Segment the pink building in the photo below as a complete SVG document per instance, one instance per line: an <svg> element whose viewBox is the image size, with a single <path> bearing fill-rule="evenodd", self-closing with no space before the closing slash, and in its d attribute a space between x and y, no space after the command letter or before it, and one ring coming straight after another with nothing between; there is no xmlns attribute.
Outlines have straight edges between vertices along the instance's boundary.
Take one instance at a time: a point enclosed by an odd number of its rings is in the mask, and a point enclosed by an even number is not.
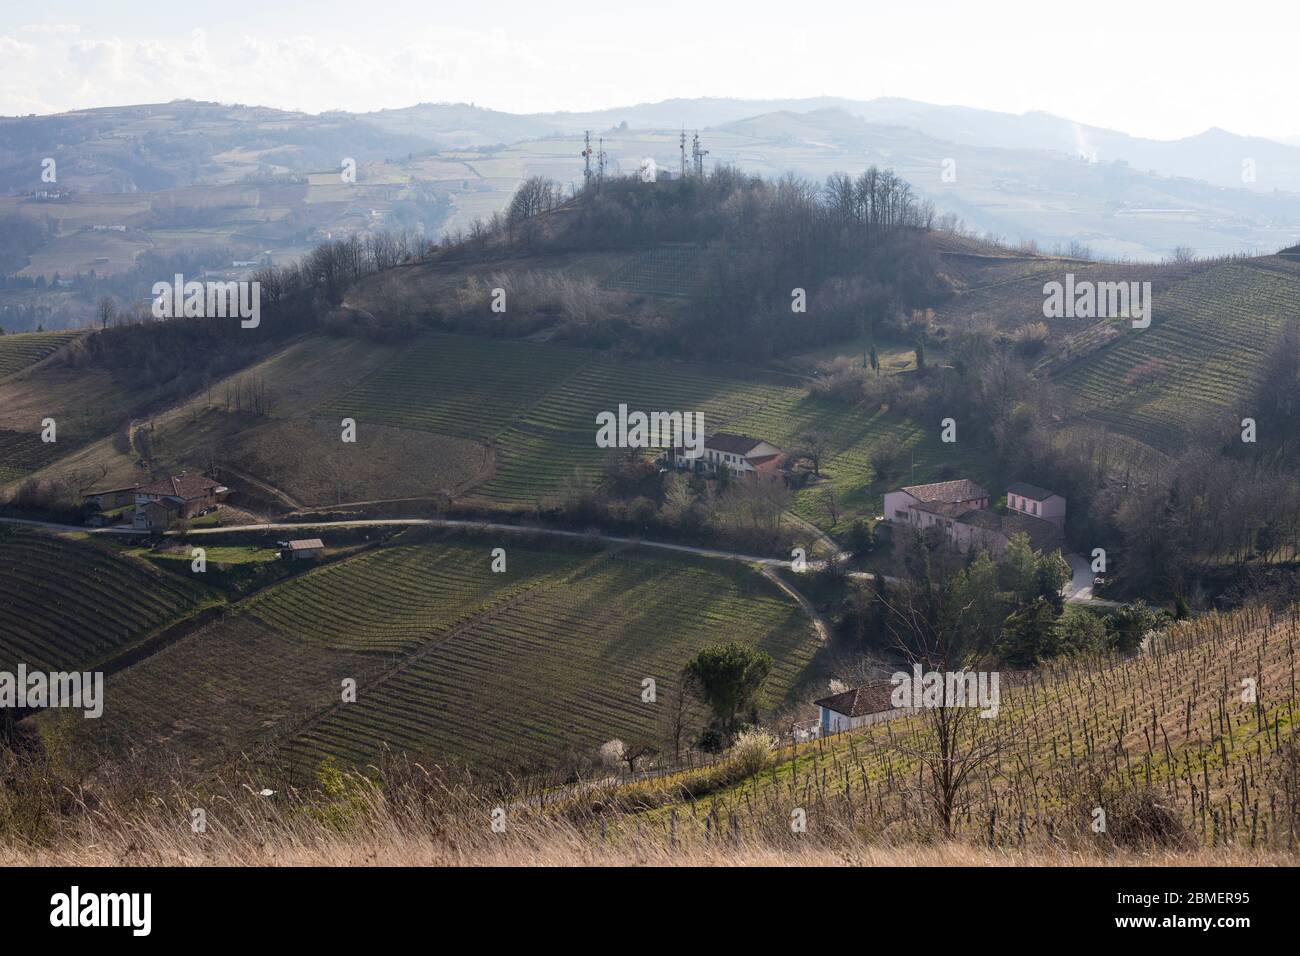
<svg viewBox="0 0 1300 956"><path fill-rule="evenodd" d="M1066 510L1066 501L1063 497L1048 490L1028 483L1018 482L1009 485L1007 489L1007 507L1011 511L1049 521L1063 529Z"/></svg>
<svg viewBox="0 0 1300 956"><path fill-rule="evenodd" d="M950 542L962 551L984 550L996 556L1003 552L1013 535L1024 533L1035 551L1050 551L1060 546L1065 512L1065 499L1049 491L1024 483L1014 483L1007 488L1008 514L1003 515L989 509L989 494L968 478L951 481L903 487L884 496L885 519L895 525L906 525L921 531L934 527L941 528Z"/></svg>

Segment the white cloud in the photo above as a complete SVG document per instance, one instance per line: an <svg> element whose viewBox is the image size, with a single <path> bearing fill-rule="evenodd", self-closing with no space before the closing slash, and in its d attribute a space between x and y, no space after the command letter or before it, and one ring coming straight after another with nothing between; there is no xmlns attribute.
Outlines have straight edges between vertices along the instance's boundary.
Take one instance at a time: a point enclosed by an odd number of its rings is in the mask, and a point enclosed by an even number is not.
<svg viewBox="0 0 1300 956"><path fill-rule="evenodd" d="M37 48L31 45L7 36L0 35L0 57L8 58L16 57L26 61L35 61L37 54Z"/></svg>
<svg viewBox="0 0 1300 956"><path fill-rule="evenodd" d="M1157 138L1189 135L1213 125L1277 137L1296 133L1281 103L1293 80L1293 38L1300 23L1300 5L1257 0L1251 16L1227 19L1207 0L1094 1L1087 17L1034 0L1004 0L999 17L956 0L931 0L927 5L864 5L858 0L747 0L744 13L695 0L659 0L649 13L642 2L608 0L572 19L534 0L485 0L442 8L431 23L426 0L386 0L382 18L352 0L316 0L311 18L264 0L197 0L165 10L150 5L104 17L86 0L53 0L58 15L80 23L33 24L8 31L31 43L6 38L0 82L0 114L32 109L61 110L189 98L307 110L369 110L427 101L462 100L511 111L583 110L679 97L899 96L1013 112L1039 110Z"/></svg>
<svg viewBox="0 0 1300 956"><path fill-rule="evenodd" d="M28 24L19 28L22 32L45 35L66 35L79 34L81 27L76 24Z"/></svg>

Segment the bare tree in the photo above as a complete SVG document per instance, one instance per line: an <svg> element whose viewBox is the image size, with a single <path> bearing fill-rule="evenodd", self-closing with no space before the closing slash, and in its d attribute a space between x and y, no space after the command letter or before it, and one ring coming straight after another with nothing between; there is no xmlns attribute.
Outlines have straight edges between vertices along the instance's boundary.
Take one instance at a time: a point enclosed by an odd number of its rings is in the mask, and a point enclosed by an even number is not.
<svg viewBox="0 0 1300 956"><path fill-rule="evenodd" d="M96 305L96 317L99 322L101 329L106 329L113 321L116 314L116 307L114 299L111 296L105 295L99 298Z"/></svg>
<svg viewBox="0 0 1300 956"><path fill-rule="evenodd" d="M947 675L988 664L987 650L995 636L968 625L975 601L965 601L952 585L954 580L936 581L931 575L938 569L923 554L915 577L880 598L886 610L887 627L899 652L912 664L944 676L944 684L938 704L926 703L920 707L923 730L919 735L898 738L896 749L917 761L922 772L911 786L929 807L935 821L945 837L952 837L965 789L977 771L995 761L1005 749L1005 739L994 719L985 719L979 709L949 697ZM921 688L912 687L915 696Z"/></svg>
<svg viewBox="0 0 1300 956"><path fill-rule="evenodd" d="M813 431L804 434L801 439L804 451L808 458L812 461L815 475L820 477L820 464L829 449L830 442L829 437L824 431Z"/></svg>

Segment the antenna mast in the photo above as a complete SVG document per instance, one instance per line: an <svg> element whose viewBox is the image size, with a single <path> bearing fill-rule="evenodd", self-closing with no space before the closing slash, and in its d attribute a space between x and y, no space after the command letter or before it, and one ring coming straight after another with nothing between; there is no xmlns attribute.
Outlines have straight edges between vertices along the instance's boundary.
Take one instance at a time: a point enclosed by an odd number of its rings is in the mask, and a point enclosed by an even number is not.
<svg viewBox="0 0 1300 956"><path fill-rule="evenodd" d="M693 138L692 153L696 178L703 179L703 160L704 156L708 155L709 151L702 149L698 133L696 132Z"/></svg>
<svg viewBox="0 0 1300 956"><path fill-rule="evenodd" d="M591 164L591 157L593 152L590 145L590 132L586 131L584 137L585 148L580 154L584 159L584 188L589 187L592 175Z"/></svg>
<svg viewBox="0 0 1300 956"><path fill-rule="evenodd" d="M679 141L681 174L681 178L685 179L687 175L686 144L685 132L683 127L681 132Z"/></svg>
<svg viewBox="0 0 1300 956"><path fill-rule="evenodd" d="M598 184L603 184L606 164L606 155L603 146L603 136L598 141Z"/></svg>

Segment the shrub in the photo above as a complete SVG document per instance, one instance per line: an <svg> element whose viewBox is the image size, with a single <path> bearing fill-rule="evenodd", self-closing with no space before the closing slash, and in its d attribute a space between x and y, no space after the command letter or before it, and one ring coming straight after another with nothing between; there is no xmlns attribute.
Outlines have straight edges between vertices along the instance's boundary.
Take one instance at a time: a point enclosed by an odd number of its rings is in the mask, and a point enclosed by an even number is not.
<svg viewBox="0 0 1300 956"><path fill-rule="evenodd" d="M728 753L738 777L750 777L766 769L770 766L775 741L769 734L758 728L752 728L744 731L739 735Z"/></svg>

